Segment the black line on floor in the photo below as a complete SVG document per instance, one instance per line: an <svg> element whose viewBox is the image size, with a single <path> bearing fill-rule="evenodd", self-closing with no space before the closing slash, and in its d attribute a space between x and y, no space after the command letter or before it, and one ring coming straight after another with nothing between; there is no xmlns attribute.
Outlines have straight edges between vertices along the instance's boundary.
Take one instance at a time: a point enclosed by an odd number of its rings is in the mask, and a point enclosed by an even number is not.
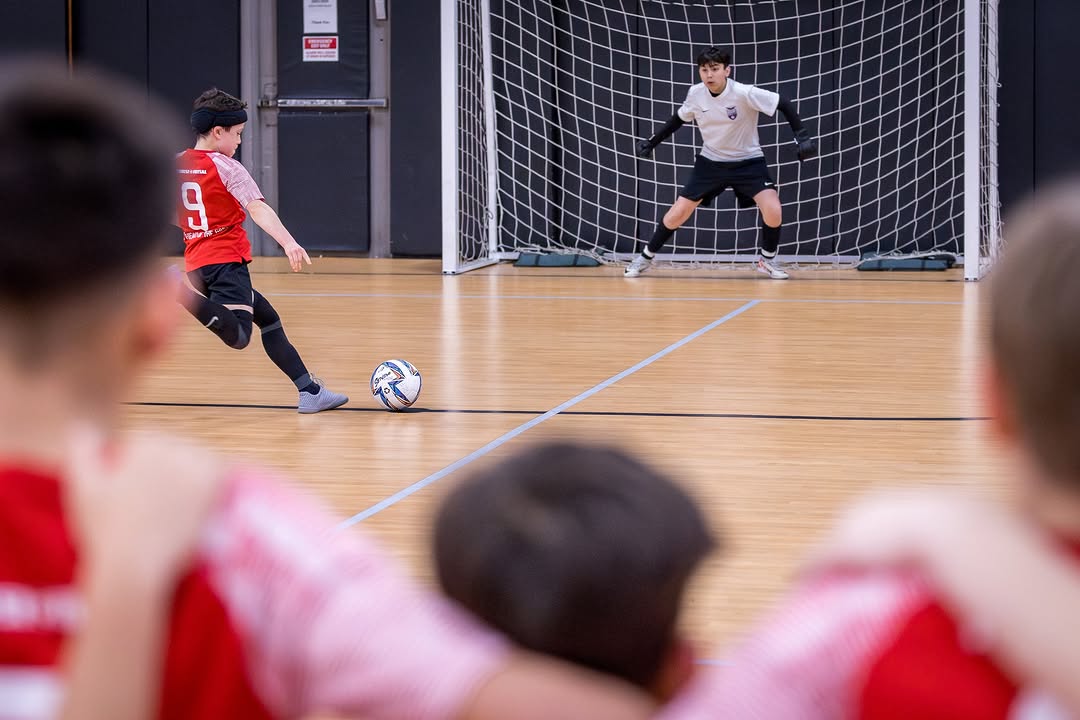
<svg viewBox="0 0 1080 720"><path fill-rule="evenodd" d="M801 420L853 422L962 422L986 420L989 418L977 416L866 416L736 413L693 413L614 411L567 411L559 414L566 416L629 417L711 419ZM133 406L277 410L297 410L295 405L181 402L155 402L149 401L128 403ZM399 414L421 414L425 413L450 414L506 415L543 415L546 411L528 410L428 408L411 408ZM376 407L341 407L332 412L354 412L387 413L384 409Z"/></svg>

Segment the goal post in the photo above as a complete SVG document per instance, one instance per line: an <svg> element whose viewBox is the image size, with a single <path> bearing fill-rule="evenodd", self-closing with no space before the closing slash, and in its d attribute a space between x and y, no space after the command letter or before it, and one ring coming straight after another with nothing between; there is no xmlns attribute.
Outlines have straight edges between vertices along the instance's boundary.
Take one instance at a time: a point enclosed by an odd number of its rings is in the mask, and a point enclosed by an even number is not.
<svg viewBox="0 0 1080 720"><path fill-rule="evenodd" d="M702 47L718 44L732 49L734 79L777 91L792 99L820 145L819 158L799 164L790 130L780 114L760 119L760 139L784 206L781 260L846 267L882 257L952 256L965 264L965 278L978 279L992 263L1001 244L997 178L997 0L775 0L441 0L443 36L443 271L460 272L524 252L578 253L609 263L625 262L639 251L678 192L700 148L700 133L690 127L680 130L645 160L634 155L635 141L648 136L674 112L698 78L693 59ZM757 255L759 217L755 209L739 209L728 192L708 208L699 209L666 246L660 258L676 266L749 261Z"/></svg>
<svg viewBox="0 0 1080 720"><path fill-rule="evenodd" d="M978 97L978 108L973 101L965 107L965 154L974 157L969 164L971 177L966 179L965 192L977 197L977 206L965 207L965 216L969 213L977 217L979 223L972 223L971 232L965 232L965 280L976 280L989 271L1002 249L1001 218L998 178L998 147L997 142L999 65L998 0L965 0L965 74L977 76L977 80L967 84L965 92Z"/></svg>
<svg viewBox="0 0 1080 720"><path fill-rule="evenodd" d="M441 140L443 273L454 274L496 263L496 249L498 237L497 214L496 126L490 8L489 0L440 0L441 66Z"/></svg>

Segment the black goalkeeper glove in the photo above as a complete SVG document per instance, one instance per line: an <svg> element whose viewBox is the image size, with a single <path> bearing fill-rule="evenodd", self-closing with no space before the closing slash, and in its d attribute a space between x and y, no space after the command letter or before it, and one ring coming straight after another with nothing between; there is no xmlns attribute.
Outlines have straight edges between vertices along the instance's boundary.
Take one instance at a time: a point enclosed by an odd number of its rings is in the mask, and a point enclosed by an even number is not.
<svg viewBox="0 0 1080 720"><path fill-rule="evenodd" d="M636 153L638 157L646 158L650 156L655 147L655 145L650 138L645 140L642 140L637 143L637 151Z"/></svg>
<svg viewBox="0 0 1080 720"><path fill-rule="evenodd" d="M818 153L817 143L812 137L809 131L804 127L795 133L795 138L798 145L797 156L800 162L802 162L817 157Z"/></svg>

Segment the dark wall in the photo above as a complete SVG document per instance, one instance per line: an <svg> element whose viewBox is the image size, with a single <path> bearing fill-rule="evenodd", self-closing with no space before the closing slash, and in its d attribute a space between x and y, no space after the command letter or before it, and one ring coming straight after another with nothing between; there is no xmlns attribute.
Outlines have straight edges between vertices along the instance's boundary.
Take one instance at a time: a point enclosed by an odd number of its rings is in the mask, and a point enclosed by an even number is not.
<svg viewBox="0 0 1080 720"><path fill-rule="evenodd" d="M0 0L0 53L6 54L28 52L41 52L66 57L67 51L67 0L37 0L30 2L23 0Z"/></svg>
<svg viewBox="0 0 1080 720"><path fill-rule="evenodd" d="M185 116L190 112L192 100L204 89L215 85L234 93L240 92L240 0L192 0L182 3L161 2L156 0L73 0L71 10L70 43L75 66L91 64L119 74L159 95ZM69 35L66 0L0 0L0 53L37 51L67 58Z"/></svg>
<svg viewBox="0 0 1080 720"><path fill-rule="evenodd" d="M189 115L194 98L205 89L216 86L234 94L240 93L240 64L239 60L240 26L239 0L194 0L182 3L169 3L152 0L72 0L72 43L75 66L90 64L105 68L130 79L162 98L184 119ZM184 245L178 228L170 236L169 253L182 254ZM242 161L242 145L236 156Z"/></svg>
<svg viewBox="0 0 1080 720"><path fill-rule="evenodd" d="M1072 0L1035 0L1031 2L1002 2L1000 9L1000 38L999 144L1000 192L1005 211L1034 190L1062 174L1080 171L1080 143L1076 138L1076 118L1080 116L1080 97L1071 63L1076 42L1074 29L1080 25L1080 4Z"/></svg>
<svg viewBox="0 0 1080 720"><path fill-rule="evenodd" d="M1031 71L1030 81L1034 91L1034 174L1036 186L1040 183L1065 173L1080 170L1080 143L1077 139L1077 119L1080 115L1080 94L1077 90L1074 62L1077 39L1075 29L1080 26L1080 5L1073 0L1040 0L1035 7L1035 23L1034 62L1030 63Z"/></svg>
<svg viewBox="0 0 1080 720"><path fill-rule="evenodd" d="M430 0L395 0L387 4L390 12L391 44L390 110L391 116L391 251L396 256L437 256L441 254L441 192L439 55L440 44L438 4Z"/></svg>
<svg viewBox="0 0 1080 720"><path fill-rule="evenodd" d="M1035 61L1035 3L1021 2L1003 2L1000 8L1000 25L999 152L999 186L1001 198L1006 210L1018 200L1031 192L1035 185L1035 134L1034 123L1036 102ZM1042 5L1053 0L1038 0Z"/></svg>
<svg viewBox="0 0 1080 720"><path fill-rule="evenodd" d="M204 90L214 85L234 95L240 95L240 0L197 0L178 3L148 0L147 86L162 96L186 116L190 113L192 101ZM243 98L252 105L258 98Z"/></svg>
<svg viewBox="0 0 1080 720"><path fill-rule="evenodd" d="M161 96L185 116L190 112L192 100L203 90L213 85L238 95L240 88L240 0L194 0L182 3L169 3L152 0L74 0L72 38L76 66L80 63L90 63L104 67L129 78Z"/></svg>
<svg viewBox="0 0 1080 720"><path fill-rule="evenodd" d="M67 0L0 0L0 53L35 51L67 58L69 43L75 68L92 64L123 76L161 97L184 118L190 113L192 100L203 90L215 85L234 93L240 90L240 0L192 0L182 3L162 2L158 0L72 0L69 29ZM170 252L182 252L182 239L177 231L171 243Z"/></svg>
<svg viewBox="0 0 1080 720"><path fill-rule="evenodd" d="M148 3L123 0L96 0L92 8L86 2L73 4L73 44L77 63L91 63L124 76L142 85L146 86L149 74L149 53Z"/></svg>

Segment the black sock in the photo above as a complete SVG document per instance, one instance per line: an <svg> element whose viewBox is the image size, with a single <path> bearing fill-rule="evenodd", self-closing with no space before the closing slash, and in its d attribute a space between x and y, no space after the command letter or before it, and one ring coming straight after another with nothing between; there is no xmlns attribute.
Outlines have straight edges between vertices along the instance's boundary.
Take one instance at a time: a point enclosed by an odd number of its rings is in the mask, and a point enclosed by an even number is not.
<svg viewBox="0 0 1080 720"><path fill-rule="evenodd" d="M227 345L236 349L243 349L250 342L252 315L244 311L234 311L210 300L183 284L181 291L181 305L205 327L215 334Z"/></svg>
<svg viewBox="0 0 1080 720"><path fill-rule="evenodd" d="M311 376L295 348L287 338L276 310L259 292L255 290L254 295L255 323L260 327L263 347L267 355L277 367L291 379L300 391L317 394L319 390L318 384L313 382Z"/></svg>
<svg viewBox="0 0 1080 720"><path fill-rule="evenodd" d="M275 327L268 330L264 327L261 333L262 343L267 356L291 379L299 390L313 394L317 394L319 389L317 384L313 382L303 362L295 348L288 339L279 322Z"/></svg>
<svg viewBox="0 0 1080 720"><path fill-rule="evenodd" d="M648 259L652 257L668 242L675 232L675 229L671 229L666 226L661 219L657 226L652 237L649 241L645 250L648 251L648 255L643 252Z"/></svg>
<svg viewBox="0 0 1080 720"><path fill-rule="evenodd" d="M780 240L781 230L781 226L771 227L762 222L761 227L761 254L766 258L774 258L777 254Z"/></svg>

